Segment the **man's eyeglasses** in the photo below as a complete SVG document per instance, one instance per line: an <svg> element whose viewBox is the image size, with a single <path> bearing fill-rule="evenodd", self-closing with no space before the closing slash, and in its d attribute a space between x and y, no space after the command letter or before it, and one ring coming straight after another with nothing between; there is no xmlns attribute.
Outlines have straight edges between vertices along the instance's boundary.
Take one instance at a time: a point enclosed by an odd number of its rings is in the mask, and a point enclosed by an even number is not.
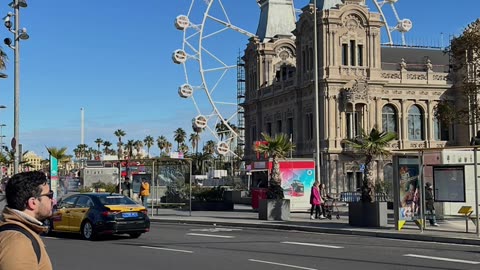
<svg viewBox="0 0 480 270"><path fill-rule="evenodd" d="M49 193L44 194L40 194L38 197L46 196L47 197L50 199L53 199L54 195L54 192L52 191L47 192Z"/></svg>

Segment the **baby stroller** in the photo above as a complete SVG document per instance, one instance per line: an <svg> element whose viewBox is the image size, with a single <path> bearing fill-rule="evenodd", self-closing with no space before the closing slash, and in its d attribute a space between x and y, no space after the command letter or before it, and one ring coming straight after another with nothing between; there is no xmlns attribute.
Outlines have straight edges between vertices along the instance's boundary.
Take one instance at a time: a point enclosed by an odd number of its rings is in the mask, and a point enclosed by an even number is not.
<svg viewBox="0 0 480 270"><path fill-rule="evenodd" d="M325 209L326 217L327 218L331 220L332 219L332 215L336 215L336 219L340 219L340 216L338 208L336 204L337 199L330 198L326 200L324 204Z"/></svg>

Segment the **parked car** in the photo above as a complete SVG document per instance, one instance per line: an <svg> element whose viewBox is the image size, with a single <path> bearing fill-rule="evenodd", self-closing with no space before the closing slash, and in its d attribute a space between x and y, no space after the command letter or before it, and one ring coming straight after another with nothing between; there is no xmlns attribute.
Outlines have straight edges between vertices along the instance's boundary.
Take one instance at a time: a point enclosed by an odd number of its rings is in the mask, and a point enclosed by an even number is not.
<svg viewBox="0 0 480 270"><path fill-rule="evenodd" d="M53 214L51 218L45 221L45 225L49 227L49 234L56 232L79 233L84 239L93 240L101 235L116 234L128 234L133 238L138 238L142 234L149 231L150 227L150 222L146 208L129 198L120 194L102 193L82 193L69 196L59 200L53 208Z"/></svg>

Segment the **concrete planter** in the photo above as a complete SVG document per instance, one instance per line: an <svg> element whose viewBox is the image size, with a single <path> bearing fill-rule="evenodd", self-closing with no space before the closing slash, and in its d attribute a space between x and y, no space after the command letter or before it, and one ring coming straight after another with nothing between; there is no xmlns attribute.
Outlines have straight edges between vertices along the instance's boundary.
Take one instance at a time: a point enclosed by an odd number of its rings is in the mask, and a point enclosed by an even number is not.
<svg viewBox="0 0 480 270"><path fill-rule="evenodd" d="M290 200L286 199L272 200L274 199L262 199L259 201L259 205L258 212L260 220L290 220Z"/></svg>
<svg viewBox="0 0 480 270"><path fill-rule="evenodd" d="M350 202L348 206L349 212L349 225L353 226L362 227L387 227L387 202L378 202L368 203L359 201L361 202Z"/></svg>
<svg viewBox="0 0 480 270"><path fill-rule="evenodd" d="M203 201L192 201L192 211L233 211L234 209L234 205L232 202L218 201L205 202ZM188 201L186 206L187 208L188 206Z"/></svg>
<svg viewBox="0 0 480 270"><path fill-rule="evenodd" d="M251 198L246 196L246 191L235 190L233 191L225 191L224 194L224 200L228 202L232 202L235 204L247 204L247 205L251 204Z"/></svg>

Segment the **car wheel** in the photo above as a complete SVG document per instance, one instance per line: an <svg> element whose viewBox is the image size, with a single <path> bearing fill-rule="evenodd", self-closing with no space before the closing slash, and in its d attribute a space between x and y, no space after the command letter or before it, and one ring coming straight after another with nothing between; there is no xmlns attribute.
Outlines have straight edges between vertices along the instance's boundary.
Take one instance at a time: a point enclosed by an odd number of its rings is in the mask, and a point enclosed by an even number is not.
<svg viewBox="0 0 480 270"><path fill-rule="evenodd" d="M129 233L130 237L133 238L139 238L140 237L142 233L138 232L133 232L135 233Z"/></svg>
<svg viewBox="0 0 480 270"><path fill-rule="evenodd" d="M96 236L96 234L93 226L91 222L87 220L85 221L84 221L81 227L81 234L84 240L94 240Z"/></svg>

